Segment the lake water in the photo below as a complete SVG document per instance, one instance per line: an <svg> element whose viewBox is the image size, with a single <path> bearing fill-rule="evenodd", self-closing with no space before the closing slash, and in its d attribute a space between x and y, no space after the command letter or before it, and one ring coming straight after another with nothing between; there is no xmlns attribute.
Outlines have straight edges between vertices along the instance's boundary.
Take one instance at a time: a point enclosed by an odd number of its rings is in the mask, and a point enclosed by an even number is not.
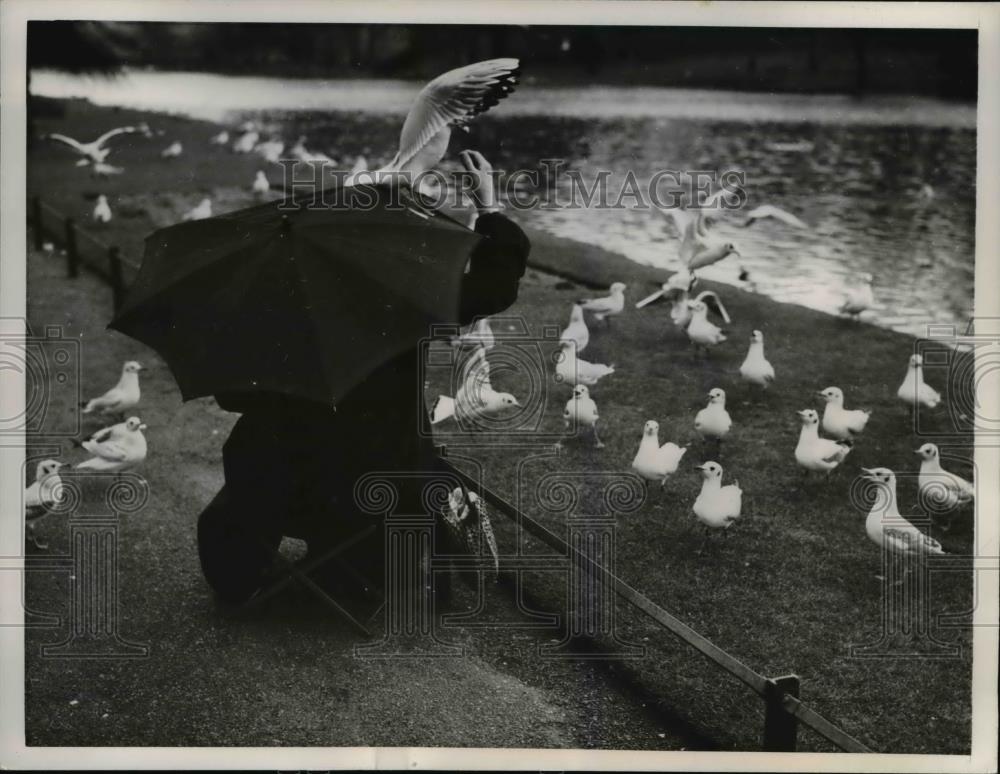
<svg viewBox="0 0 1000 774"><path fill-rule="evenodd" d="M748 270L758 293L830 312L840 304L846 284L859 272L873 273L877 306L868 320L920 336L931 323L957 323L963 330L973 311L976 141L975 106L922 99L789 96L650 88L587 87L559 88L535 86L529 80L492 112L474 122L468 135L457 133L451 149L475 146L501 170L538 169L542 159L561 159L587 181L606 170L614 192L631 171L642 188L657 170L735 170L744 174L748 209L768 202L793 212L812 227L804 232L770 220L741 229L742 212L722 212L712 232L720 239L733 242L742 254L702 271L703 276L737 285L740 265ZM391 80L321 81L179 73L134 72L119 79L73 77L49 72L32 73L32 92L50 97L85 97L98 104L171 112L228 124L252 117L288 143L306 133L310 150L322 150L344 161L363 153L372 165L387 161L395 151L401 119L422 84ZM518 216L534 227L617 251L639 263L675 269L679 243L666 218L626 197L621 208L587 207L525 210ZM545 196L567 198L568 181L541 187Z"/></svg>

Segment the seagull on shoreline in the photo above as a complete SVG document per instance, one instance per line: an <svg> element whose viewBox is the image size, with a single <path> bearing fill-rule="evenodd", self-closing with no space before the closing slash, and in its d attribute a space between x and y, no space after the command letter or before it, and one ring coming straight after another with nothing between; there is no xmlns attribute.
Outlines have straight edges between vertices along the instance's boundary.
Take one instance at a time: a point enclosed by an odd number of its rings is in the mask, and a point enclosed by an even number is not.
<svg viewBox="0 0 1000 774"><path fill-rule="evenodd" d="M857 409L853 410L844 409L844 396L842 390L837 387L829 387L816 394L824 399L825 405L822 421L823 430L837 439L842 440L852 439L857 435L864 431L871 415L870 411Z"/></svg>
<svg viewBox="0 0 1000 774"><path fill-rule="evenodd" d="M693 214L687 209L676 207L665 209L656 208L660 213L670 217L681 238L679 257L682 264L689 272L717 263L730 255L739 255L739 251L732 242L721 243L709 234L707 210L716 208L718 202L728 192L719 190L705 201Z"/></svg>
<svg viewBox="0 0 1000 774"><path fill-rule="evenodd" d="M926 443L914 452L922 458L918 480L919 495L936 506L950 510L958 506L971 502L975 496L975 489L973 483L943 469L940 463L938 447L932 443Z"/></svg>
<svg viewBox="0 0 1000 774"><path fill-rule="evenodd" d="M625 305L625 297L626 283L616 282L609 287L609 295L601 298L580 300L578 303L583 310L592 313L596 320L610 324L609 318L622 312Z"/></svg>
<svg viewBox="0 0 1000 774"><path fill-rule="evenodd" d="M273 163L278 163L285 146L283 141L279 140L269 140L271 141L261 142L254 147L254 151L261 155L267 161Z"/></svg>
<svg viewBox="0 0 1000 774"><path fill-rule="evenodd" d="M581 352L588 346L590 335L583 313L582 308L579 304L574 304L571 309L571 313L569 322L567 326L562 332L560 336L560 343L567 342L575 342L577 354Z"/></svg>
<svg viewBox="0 0 1000 774"><path fill-rule="evenodd" d="M632 462L631 467L636 473L646 479L661 482L661 489L665 484L668 478L675 474L683 457L688 450L687 446L682 447L672 442L668 442L660 446L659 441L659 424L654 420L649 420L644 424L643 435L637 452Z"/></svg>
<svg viewBox="0 0 1000 774"><path fill-rule="evenodd" d="M802 423L799 439L795 451L795 460L807 475L810 471L830 473L841 464L851 450L851 441L836 441L818 437L819 419L817 412L811 409L797 411Z"/></svg>
<svg viewBox="0 0 1000 774"><path fill-rule="evenodd" d="M555 378L556 382L575 386L580 384L591 387L603 378L616 372L614 365L609 365L593 363L580 359L576 355L576 347L573 341L568 340L560 342L560 352L556 355Z"/></svg>
<svg viewBox="0 0 1000 774"><path fill-rule="evenodd" d="M106 224L112 219L112 213L105 194L99 194L92 215L92 219L96 222Z"/></svg>
<svg viewBox="0 0 1000 774"><path fill-rule="evenodd" d="M582 384L577 384L573 390L573 395L568 401L563 411L564 428L568 430L572 425L576 427L582 426L591 428L594 439L594 447L599 449L605 446L599 437L596 425L599 419L599 414L595 401L590 397L588 388ZM560 449L563 442L558 442L555 448Z"/></svg>
<svg viewBox="0 0 1000 774"><path fill-rule="evenodd" d="M48 139L64 144L76 152L82 158L77 162L77 166L104 163L111 149L105 145L112 138L127 134L140 133L147 137L151 137L152 133L147 124L143 123L138 125L115 128L103 134L95 140L89 143L83 143L63 134L55 133L43 135L43 139Z"/></svg>
<svg viewBox="0 0 1000 774"><path fill-rule="evenodd" d="M270 184L265 174L262 170L258 170L252 185L252 191L256 196L261 197L266 196L270 190Z"/></svg>
<svg viewBox="0 0 1000 774"><path fill-rule="evenodd" d="M742 492L737 481L730 485L722 486L723 468L718 462L708 461L694 468L700 472L703 480L701 490L692 507L693 513L702 524L713 529L727 529L741 516Z"/></svg>
<svg viewBox="0 0 1000 774"><path fill-rule="evenodd" d="M116 385L102 395L80 404L82 408L80 413L87 414L97 411L103 415L116 414L121 415L138 404L140 398L139 371L143 370L143 366L137 361L127 361L123 365L120 377Z"/></svg>
<svg viewBox="0 0 1000 774"><path fill-rule="evenodd" d="M766 390L775 378L774 368L764 355L764 338L762 332L758 330L754 330L751 335L748 353L739 370L740 375L743 380L761 387Z"/></svg>
<svg viewBox="0 0 1000 774"><path fill-rule="evenodd" d="M921 354L912 354L909 360L907 373L897 392L897 397L904 402L909 404L914 411L919 404L933 410L941 403L941 395L924 381L922 369L923 360Z"/></svg>
<svg viewBox="0 0 1000 774"><path fill-rule="evenodd" d="M224 145L228 144L229 140L229 131L223 130L218 133L210 138L209 143L215 145Z"/></svg>
<svg viewBox="0 0 1000 774"><path fill-rule="evenodd" d="M137 417L132 416L125 423L112 426L96 434L90 439L82 443L82 447L93 456L89 459L74 466L77 469L89 469L107 471L121 471L142 463L147 456L147 443L143 433L147 426Z"/></svg>
<svg viewBox="0 0 1000 774"><path fill-rule="evenodd" d="M260 134L254 129L249 129L236 139L232 147L234 153L246 154L252 152L259 140Z"/></svg>
<svg viewBox="0 0 1000 774"><path fill-rule="evenodd" d="M853 283L847 286L843 303L838 309L839 313L848 315L857 322L860 318L860 314L874 306L874 299L872 287L873 275L866 272L857 276Z"/></svg>
<svg viewBox="0 0 1000 774"><path fill-rule="evenodd" d="M740 224L743 228L747 228L757 221L768 218L772 218L781 222L799 229L808 230L809 226L795 215L773 205L762 205L750 211L747 215L746 219Z"/></svg>
<svg viewBox="0 0 1000 774"><path fill-rule="evenodd" d="M869 539L881 548L887 549L893 556L934 555L945 555L941 543L922 532L899 513L897 501L897 487L895 474L889 468L862 468L864 474L862 478L876 484L881 491L881 496L875 500L866 518L865 527ZM884 580L884 576L877 576L880 580ZM896 585L902 583L901 579ZM909 566L905 572L909 572Z"/></svg>
<svg viewBox="0 0 1000 774"><path fill-rule="evenodd" d="M62 482L57 471L67 464L51 459L46 459L37 464L35 481L24 490L24 506L28 537L37 549L44 550L48 548L48 544L39 543L34 531L37 523L51 512L52 508L60 503L63 497Z"/></svg>

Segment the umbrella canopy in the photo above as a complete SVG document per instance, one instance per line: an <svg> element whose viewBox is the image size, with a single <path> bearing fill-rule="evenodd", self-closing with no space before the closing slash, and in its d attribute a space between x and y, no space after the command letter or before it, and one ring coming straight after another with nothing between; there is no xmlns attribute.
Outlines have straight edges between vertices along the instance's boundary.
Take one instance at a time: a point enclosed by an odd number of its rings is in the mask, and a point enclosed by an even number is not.
<svg viewBox="0 0 1000 774"><path fill-rule="evenodd" d="M457 323L463 271L480 236L447 216L426 209L404 189L366 185L356 198L361 205L335 208L278 201L208 219L180 224L156 231L146 239L143 263L111 327L152 347L167 361L185 400L225 392L276 392L334 404L380 365L411 348L430 333L433 323Z"/></svg>

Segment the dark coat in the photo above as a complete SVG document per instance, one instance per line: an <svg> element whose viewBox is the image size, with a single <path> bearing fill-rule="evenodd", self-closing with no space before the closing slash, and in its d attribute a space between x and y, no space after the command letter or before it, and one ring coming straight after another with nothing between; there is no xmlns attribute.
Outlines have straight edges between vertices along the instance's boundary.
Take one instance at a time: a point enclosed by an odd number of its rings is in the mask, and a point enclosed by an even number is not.
<svg viewBox="0 0 1000 774"><path fill-rule="evenodd" d="M433 469L435 456L431 438L421 435L420 427L426 427L420 354L415 347L382 365L332 408L316 402L280 395L243 394L215 396L221 408L242 413L222 451L229 499L245 519L282 533L305 537L316 528L353 515L353 489L356 479L372 471L425 471ZM460 324L466 324L478 316L499 313L516 300L519 281L524 274L530 243L520 227L500 213L487 213L478 218L475 230L484 236L471 256L469 269L463 281Z"/></svg>

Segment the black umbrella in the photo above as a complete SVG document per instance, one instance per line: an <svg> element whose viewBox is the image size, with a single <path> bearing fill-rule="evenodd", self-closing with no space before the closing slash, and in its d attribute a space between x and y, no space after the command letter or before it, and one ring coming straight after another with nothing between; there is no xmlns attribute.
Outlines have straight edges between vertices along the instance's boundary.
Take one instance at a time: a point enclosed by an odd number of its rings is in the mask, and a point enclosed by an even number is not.
<svg viewBox="0 0 1000 774"><path fill-rule="evenodd" d="M294 205L287 199L208 219L174 225L147 237L143 263L118 315L109 326L148 345L165 357L185 400L225 392L277 392L330 403L336 402L381 364L416 345L435 323L457 323L463 271L480 236L447 216L425 208L404 188L365 186L356 190L352 206L325 207L314 203Z"/></svg>

